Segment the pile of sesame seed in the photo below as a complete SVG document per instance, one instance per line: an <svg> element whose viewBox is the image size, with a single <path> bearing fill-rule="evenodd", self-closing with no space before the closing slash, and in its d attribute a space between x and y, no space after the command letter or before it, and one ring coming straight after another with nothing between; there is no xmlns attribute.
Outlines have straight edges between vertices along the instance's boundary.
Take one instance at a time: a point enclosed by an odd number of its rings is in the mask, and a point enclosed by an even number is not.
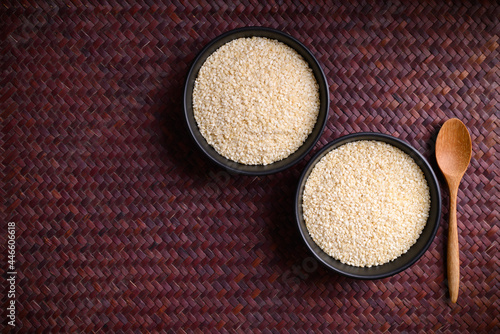
<svg viewBox="0 0 500 334"><path fill-rule="evenodd" d="M195 119L202 135L217 152L228 159L247 165L266 165L286 158L299 148L311 132L316 122L319 111L319 87L311 69L305 60L294 50L283 43L270 39L259 37L235 39L223 45L207 58L200 70L194 86L193 95L193 106Z"/></svg>
<svg viewBox="0 0 500 334"><path fill-rule="evenodd" d="M430 207L430 192L423 172L411 157L396 147L383 142L362 140L345 144L326 154L314 167L306 182L303 197L303 214L309 234L315 242L324 252L343 263L360 267L370 267L390 262L406 252L417 241L428 219Z"/></svg>

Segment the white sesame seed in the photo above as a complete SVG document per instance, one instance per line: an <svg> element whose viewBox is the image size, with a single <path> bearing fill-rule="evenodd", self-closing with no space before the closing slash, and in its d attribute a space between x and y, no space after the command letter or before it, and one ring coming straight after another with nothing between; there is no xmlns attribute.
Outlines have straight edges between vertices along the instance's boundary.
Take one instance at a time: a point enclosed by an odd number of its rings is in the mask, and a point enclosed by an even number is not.
<svg viewBox="0 0 500 334"><path fill-rule="evenodd" d="M412 158L397 148L384 142L363 140L345 144L331 151L316 164L306 182L303 197L303 213L308 231L314 241L329 255L345 264L361 267L371 267L389 262L404 254L417 241L428 219L430 207L430 193L424 174Z"/></svg>
<svg viewBox="0 0 500 334"><path fill-rule="evenodd" d="M249 165L266 165L286 158L298 149L311 133L316 122L319 111L319 87L311 69L307 63L295 50L278 41L260 37L236 39L223 45L207 58L200 70L194 86L193 95L193 108L195 118L201 133L210 145L221 155L236 162Z"/></svg>

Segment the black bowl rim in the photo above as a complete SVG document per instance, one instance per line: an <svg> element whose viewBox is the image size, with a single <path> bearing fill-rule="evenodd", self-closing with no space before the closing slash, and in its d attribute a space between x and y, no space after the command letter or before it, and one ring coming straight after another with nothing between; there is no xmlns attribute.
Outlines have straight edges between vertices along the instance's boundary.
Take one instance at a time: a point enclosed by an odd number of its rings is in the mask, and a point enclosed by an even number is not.
<svg viewBox="0 0 500 334"><path fill-rule="evenodd" d="M330 142L314 155L304 169L299 180L296 192L294 207L297 226L302 239L313 256L324 266L332 271L347 277L364 280L371 280L380 279L392 276L409 268L419 260L428 249L434 240L440 224L442 199L439 183L433 169L425 158L421 154L421 153L408 143L396 137L381 133L375 132L359 132L340 137ZM350 142L362 140L379 140L391 144L389 141L397 142L412 151L414 156L411 157L414 159L418 158L428 171L431 176L431 182L428 181L430 189L434 189L437 193L437 209L435 225L425 245L409 262L395 269L384 274L358 275L346 272L334 267L327 263L319 256L306 239L307 229L302 228L299 206L301 204L302 194L301 189L306 175L310 174L309 172L323 156L323 153Z"/></svg>
<svg viewBox="0 0 500 334"><path fill-rule="evenodd" d="M233 29L218 36L212 40L200 51L190 67L184 86L183 103L185 120L190 134L199 149L214 163L228 171L239 174L256 176L273 174L282 171L291 167L299 162L311 151L318 141L323 133L328 119L330 106L329 85L325 74L318 60L306 46L295 38L282 31L267 27L255 26L250 26ZM272 168L273 163L268 165L245 165L235 162L237 164L250 168L255 167L256 171L246 171L226 165L215 158L208 152L198 140L195 133L199 133L199 129L192 126L189 120L189 116L188 107L186 101L188 93L188 87L190 80L194 74L194 70L199 62L205 55L207 51L215 44L229 36L243 32L254 32L268 32L280 35L285 38L291 40L302 48L304 52L308 54L314 62L319 71L320 79L322 83L318 82L318 85L324 84L326 93L325 99L326 103L324 116L320 120L319 114L316 123L320 123L319 131L305 151L294 159L280 167ZM281 162L291 157L291 155L286 158L280 160L275 163ZM261 171L257 169L267 166L266 170ZM214 152L223 158L225 158L217 152Z"/></svg>

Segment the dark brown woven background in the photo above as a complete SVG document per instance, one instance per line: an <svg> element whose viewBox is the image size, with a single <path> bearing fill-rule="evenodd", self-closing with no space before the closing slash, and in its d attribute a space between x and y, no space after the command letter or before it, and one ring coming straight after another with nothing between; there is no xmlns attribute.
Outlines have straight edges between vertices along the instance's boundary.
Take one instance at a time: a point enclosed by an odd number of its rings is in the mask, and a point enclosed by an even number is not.
<svg viewBox="0 0 500 334"><path fill-rule="evenodd" d="M2 143L1 281L2 326L6 325L6 233L8 220L17 223L17 329L21 332L137 332L165 330L172 332L331 332L360 333L367 331L415 332L499 332L499 174L498 149L500 8L494 1L456 5L435 2L320 4L246 1L238 4L154 1L92 4L78 0L65 3L40 1L39 5L4 3L0 8L0 110L3 122ZM456 116L466 123L473 140L473 157L459 193L458 213L461 255L461 289L458 304L449 303L445 267L448 196L441 176L443 195L442 225L428 252L410 270L379 281L351 280L326 271L311 258L297 233L291 205L299 176L310 157L328 142L342 135L362 131L379 131L406 140L424 154L437 170L433 154L434 140L443 121ZM303 42L321 62L330 86L331 108L327 127L318 144L304 161L282 173L264 177L232 176L209 163L193 145L183 123L182 88L191 62L204 45L216 36L231 29L251 25L266 26L282 30Z"/></svg>

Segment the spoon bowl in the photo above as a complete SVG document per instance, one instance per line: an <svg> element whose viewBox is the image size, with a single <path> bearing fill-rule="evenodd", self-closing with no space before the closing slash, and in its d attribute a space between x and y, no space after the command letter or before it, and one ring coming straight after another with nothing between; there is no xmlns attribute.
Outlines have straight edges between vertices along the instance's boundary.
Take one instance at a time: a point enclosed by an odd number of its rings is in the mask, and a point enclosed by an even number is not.
<svg viewBox="0 0 500 334"><path fill-rule="evenodd" d="M444 175L446 175L461 179L468 167L471 157L471 140L469 132L463 123L455 118L446 121L439 132L436 144L436 158L439 166Z"/></svg>
<svg viewBox="0 0 500 334"><path fill-rule="evenodd" d="M472 153L471 137L465 125L459 120L455 118L449 120L444 123L437 137L435 154L437 162L448 184L450 199L449 219L447 263L448 282L451 302L455 303L458 299L459 285L459 256L458 237L456 213L457 209L457 199L459 184L469 165Z"/></svg>

